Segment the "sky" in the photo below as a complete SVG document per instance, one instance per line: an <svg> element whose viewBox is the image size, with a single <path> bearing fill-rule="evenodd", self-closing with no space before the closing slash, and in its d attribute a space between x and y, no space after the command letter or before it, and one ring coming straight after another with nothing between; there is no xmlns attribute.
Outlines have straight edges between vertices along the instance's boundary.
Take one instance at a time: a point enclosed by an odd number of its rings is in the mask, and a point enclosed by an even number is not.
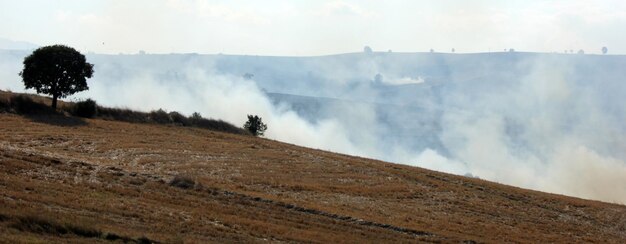
<svg viewBox="0 0 626 244"><path fill-rule="evenodd" d="M370 46L374 51L423 52L433 49L442 52L450 52L452 48L461 53L500 51L511 48L518 51L551 52L577 51L581 49L588 53L600 53L603 46L607 46L610 54L626 54L626 31L626 1L616 0L591 1L583 0L506 0L444 0L430 1L408 0L332 0L328 1L314 0L285 1L275 0L92 0L0 0L0 38L44 45L61 43L72 46L82 51L101 53L136 53L143 50L149 53L208 53L296 56L311 56L362 51L364 46Z"/></svg>

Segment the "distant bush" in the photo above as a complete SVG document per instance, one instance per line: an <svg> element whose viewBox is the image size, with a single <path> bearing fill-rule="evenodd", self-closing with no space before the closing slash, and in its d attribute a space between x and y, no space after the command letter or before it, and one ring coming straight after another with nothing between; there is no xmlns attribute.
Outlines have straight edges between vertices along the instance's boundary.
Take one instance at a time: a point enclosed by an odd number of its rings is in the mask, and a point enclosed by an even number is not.
<svg viewBox="0 0 626 244"><path fill-rule="evenodd" d="M195 112L189 117L190 120L195 121L202 119L202 116L199 114L201 113Z"/></svg>
<svg viewBox="0 0 626 244"><path fill-rule="evenodd" d="M262 136L267 128L267 125L262 122L262 118L258 116L254 115L247 115L248 119L248 120L244 125L244 129L248 130L252 135L257 136Z"/></svg>
<svg viewBox="0 0 626 244"><path fill-rule="evenodd" d="M134 123L144 123L173 124L183 126L189 126L235 134L248 135L251 134L240 127L235 126L225 121L203 118L199 113L195 112L191 116L187 117L180 113L174 111L169 113L161 109L147 113L124 108L114 108L99 106L94 100L89 99L76 103L60 102L60 110L65 111L75 116L91 118L96 118ZM17 94L9 92L0 91L0 112L23 114L53 114L57 112L49 107L46 103L49 99L37 96L24 94Z"/></svg>
<svg viewBox="0 0 626 244"><path fill-rule="evenodd" d="M147 244L158 243L144 236L141 237L139 237L135 242L139 244Z"/></svg>
<svg viewBox="0 0 626 244"><path fill-rule="evenodd" d="M0 113L6 112L10 112L11 109L10 104L8 99L0 98Z"/></svg>
<svg viewBox="0 0 626 244"><path fill-rule="evenodd" d="M26 95L19 95L12 97L9 101L9 105L16 113L21 114L26 114L47 113L54 113L54 110L45 105L45 104L33 101L33 99Z"/></svg>
<svg viewBox="0 0 626 244"><path fill-rule="evenodd" d="M188 189L193 188L196 184L194 180L189 177L185 176L176 176L170 181L169 185L175 187L181 188L184 189Z"/></svg>
<svg viewBox="0 0 626 244"><path fill-rule="evenodd" d="M233 125L227 122L221 120L207 119L203 119L205 118L195 121L194 127L195 126L201 128L219 131L237 134L249 135L249 133L245 130L239 127Z"/></svg>
<svg viewBox="0 0 626 244"><path fill-rule="evenodd" d="M184 126L189 126L218 131L236 134L249 134L248 132L227 122L220 120L202 118L199 113L194 113L189 118L177 112L168 113L161 109L149 113L139 112L128 109L98 107L98 117L106 119L138 123L148 123L171 124L173 123Z"/></svg>
<svg viewBox="0 0 626 244"><path fill-rule="evenodd" d="M136 123L148 123L149 121L148 114L144 112L140 112L128 109L122 108L110 108L98 106L97 111L98 109L98 117L105 119L112 120L122 121Z"/></svg>
<svg viewBox="0 0 626 244"><path fill-rule="evenodd" d="M113 233L104 233L102 234L101 234L100 238L108 241L112 241L115 243L128 243L145 244L160 243L156 241L149 239L148 238L144 236L134 239L130 237L126 236L121 236L117 234Z"/></svg>
<svg viewBox="0 0 626 244"><path fill-rule="evenodd" d="M95 101L91 99L86 99L88 100L81 101L74 104L73 111L72 111L74 115L81 117L88 118L92 118L96 116L97 114L97 105Z"/></svg>
<svg viewBox="0 0 626 244"><path fill-rule="evenodd" d="M157 123L164 124L171 123L172 121L172 119L168 113L162 109L158 109L160 110L152 111L149 114L149 116L150 120Z"/></svg>
<svg viewBox="0 0 626 244"><path fill-rule="evenodd" d="M176 124L186 126L190 126L191 124L190 119L189 119L183 115L178 112L173 111L175 112L169 112L169 116L172 122Z"/></svg>
<svg viewBox="0 0 626 244"><path fill-rule="evenodd" d="M363 50L365 54L369 54L368 55L373 53L373 51L371 47L367 46L365 46Z"/></svg>

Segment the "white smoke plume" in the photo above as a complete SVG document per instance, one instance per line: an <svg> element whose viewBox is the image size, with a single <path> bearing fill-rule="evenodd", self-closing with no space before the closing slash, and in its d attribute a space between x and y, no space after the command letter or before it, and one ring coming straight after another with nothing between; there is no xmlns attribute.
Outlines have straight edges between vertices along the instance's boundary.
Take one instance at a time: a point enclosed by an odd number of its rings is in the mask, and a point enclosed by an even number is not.
<svg viewBox="0 0 626 244"><path fill-rule="evenodd" d="M626 119L626 108L617 104L621 95L626 95L626 86L616 82L624 78L620 73L610 75L589 65L604 65L602 60L590 60L584 68L593 73L579 78L581 65L576 59L542 55L515 63L515 71L493 71L504 75L493 77L489 75L466 77L470 72L453 68L457 64L442 62L448 73L451 85L438 95L428 93L420 104L427 106L423 115L438 114L433 121L439 129L435 134L441 145L418 147L393 139L390 135L402 130L392 123L380 123L391 119L381 120L376 101L400 104L404 101L415 101L415 94L399 94L386 98L377 88L356 81L373 81L376 74L383 74L400 85L431 86L435 89L442 82L425 75L405 74L396 67L411 60L403 58L391 61L377 56L362 60L350 67L338 57L330 62L313 57L298 64L318 72L309 76L321 77L319 92L304 83L280 84L293 93L306 94L323 94L358 101L347 106L330 103L323 106L330 116L314 119L307 118L287 104L273 102L260 86L256 77L243 78L242 74L220 72L214 63L189 61L182 66L170 67L165 64L157 64L160 57L145 55L145 60L137 63L116 62L117 57L95 57L96 70L95 77L89 82L91 90L77 95L71 99L92 98L102 105L125 107L147 111L160 108L185 113L200 112L203 116L221 119L240 126L244 123L247 114L257 114L269 125L266 137L309 147L374 158L462 175L468 173L484 179L538 190L612 202L626 203L626 142L623 136L626 130L622 122ZM2 83L1 87L20 91L21 84L17 75L21 66L10 63L17 59L0 61ZM400 121L409 121L407 127L419 119L401 113L390 113ZM604 83L586 83L586 77L600 77ZM234 66L253 66L249 63L238 63ZM173 71L164 76L163 69ZM416 79L402 79L405 77L420 77ZM412 140L426 140L419 136ZM401 107L409 111L413 107ZM512 75L520 76L508 79Z"/></svg>

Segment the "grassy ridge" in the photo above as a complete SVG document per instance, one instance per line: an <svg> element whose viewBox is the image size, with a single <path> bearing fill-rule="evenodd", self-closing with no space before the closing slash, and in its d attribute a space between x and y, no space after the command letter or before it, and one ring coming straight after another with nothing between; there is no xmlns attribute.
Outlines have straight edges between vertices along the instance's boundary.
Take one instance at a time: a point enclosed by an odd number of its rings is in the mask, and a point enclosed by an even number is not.
<svg viewBox="0 0 626 244"><path fill-rule="evenodd" d="M236 134L246 135L250 134L245 130L222 120L203 118L198 115L188 117L174 111L169 113L161 109L149 112L144 112L121 108L112 108L97 105L94 109L94 118L135 123L143 123L162 124L193 127ZM81 116L82 114L78 108L81 103L59 101L57 112L50 107L51 99L46 97L30 94L13 93L0 90L0 112L20 114L23 115L66 115Z"/></svg>

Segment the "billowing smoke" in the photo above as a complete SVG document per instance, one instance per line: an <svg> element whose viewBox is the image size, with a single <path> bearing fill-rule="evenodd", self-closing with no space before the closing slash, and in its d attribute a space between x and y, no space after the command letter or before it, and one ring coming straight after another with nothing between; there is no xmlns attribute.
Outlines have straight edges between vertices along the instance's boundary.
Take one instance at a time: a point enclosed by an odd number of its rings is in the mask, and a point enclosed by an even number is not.
<svg viewBox="0 0 626 244"><path fill-rule="evenodd" d="M528 188L606 201L626 203L626 127L626 109L620 102L626 95L625 73L618 68L625 60L619 56L559 55L514 53L455 55L435 54L371 53L302 58L211 55L92 55L87 58L96 64L96 75L90 82L91 89L71 99L90 97L105 105L147 110L162 109L186 113L200 112L203 116L222 119L237 125L243 124L247 114L258 114L268 125L267 137L304 146L418 166L458 174L471 174L485 179ZM20 91L19 73L20 61L17 56L2 59L2 87Z"/></svg>
<svg viewBox="0 0 626 244"><path fill-rule="evenodd" d="M524 187L582 197L622 203L626 202L626 166L624 154L626 147L625 132L623 122L626 114L624 108L616 98L626 95L626 87L622 83L622 78L610 77L616 73L607 61L596 57L568 57L544 55L517 64L525 66L526 72L518 79L499 81L508 83L499 89L485 90L471 95L453 92L444 101L446 109L442 118L442 129L441 139L453 158L465 163L464 167L472 173L488 179Z"/></svg>

